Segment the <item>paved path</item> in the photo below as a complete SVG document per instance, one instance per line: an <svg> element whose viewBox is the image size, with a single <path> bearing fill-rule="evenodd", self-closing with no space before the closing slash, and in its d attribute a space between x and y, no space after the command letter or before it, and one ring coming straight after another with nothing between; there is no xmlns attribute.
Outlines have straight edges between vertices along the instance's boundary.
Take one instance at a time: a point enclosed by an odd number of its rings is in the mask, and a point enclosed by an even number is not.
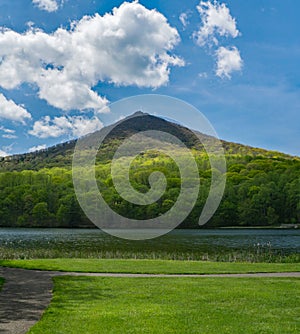
<svg viewBox="0 0 300 334"><path fill-rule="evenodd" d="M69 275L76 276L111 277L199 277L281 277L300 277L300 272L286 273L266 273L244 274L224 274L202 275L187 275L141 274L111 273L84 273L62 272L46 271L28 270L13 268L6 268L0 267L0 277L5 277L5 283L0 294L0 334L22 334L27 332L40 318L43 312L51 301L53 284L51 279L55 276Z"/></svg>
<svg viewBox="0 0 300 334"><path fill-rule="evenodd" d="M4 277L5 281L4 285L0 294L0 334L19 334L26 333L40 318L43 312L50 302L52 295L52 277L56 275L56 273L43 272L37 271L31 271L19 269L1 268L0 266L0 277Z"/></svg>

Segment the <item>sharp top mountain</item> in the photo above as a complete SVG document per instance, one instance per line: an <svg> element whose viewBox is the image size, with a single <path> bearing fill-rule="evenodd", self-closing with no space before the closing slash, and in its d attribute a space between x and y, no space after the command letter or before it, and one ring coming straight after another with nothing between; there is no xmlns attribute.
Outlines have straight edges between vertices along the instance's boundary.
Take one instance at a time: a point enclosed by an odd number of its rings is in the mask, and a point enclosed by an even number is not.
<svg viewBox="0 0 300 334"><path fill-rule="evenodd" d="M150 130L158 130L163 132L167 132L179 139L188 147L198 150L203 150L203 146L193 132L189 129L183 126L159 117L137 111L136 113L114 124L100 130L91 135L96 136L104 132L109 133L104 142L104 152L99 158L106 160L112 157L111 154L123 140L138 132ZM30 153L20 154L0 158L0 171L5 171L38 170L42 168L63 167L71 167L74 148L76 144L76 140L72 140L53 146L49 148ZM283 160L289 160L293 159L300 160L299 157L295 157L275 151L271 151L260 148L256 148L249 146L221 140L226 156L241 156L260 157ZM207 135L198 133L201 138L202 143L209 142L213 138Z"/></svg>
<svg viewBox="0 0 300 334"><path fill-rule="evenodd" d="M124 217L146 220L158 217L168 211L174 204L179 196L182 182L176 163L166 154L147 149L149 141L149 137L146 133L125 152L127 156L134 156L130 169L130 182L133 188L142 193L148 192L150 188L149 175L156 171L160 171L166 176L167 184L165 193L155 202L149 205L135 205L122 197L115 189L111 174L111 161L117 150L125 140L135 134L149 130L155 130L170 133L168 147L178 150L179 146L174 147L174 136L191 149L198 167L201 185L197 202L191 213L181 224L180 228L199 228L198 220L210 189L212 170L203 146L214 144L215 138L200 133L196 134L189 129L165 119L139 112L88 136L93 144L96 135L104 138L97 155L95 171L98 186L105 200L111 208ZM279 226L283 223L292 224L300 224L300 158L281 153L224 141L222 141L227 163L226 186L223 198L218 209L206 227L235 226ZM93 227L78 204L72 181L72 160L76 139L41 151L2 158L0 162L0 226L37 227ZM135 156L135 147L142 148L141 154ZM127 160L122 158L120 164Z"/></svg>

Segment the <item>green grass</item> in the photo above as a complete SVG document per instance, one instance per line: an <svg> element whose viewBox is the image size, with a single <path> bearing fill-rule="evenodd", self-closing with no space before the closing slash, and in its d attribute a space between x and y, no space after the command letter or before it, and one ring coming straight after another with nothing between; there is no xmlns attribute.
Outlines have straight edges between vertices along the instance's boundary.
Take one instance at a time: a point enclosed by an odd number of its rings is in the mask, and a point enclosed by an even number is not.
<svg viewBox="0 0 300 334"><path fill-rule="evenodd" d="M40 259L38 260L4 260L0 261L0 265L5 266L29 269L54 270L59 271L82 272L139 273L168 274L199 274L222 273L244 273L267 272L285 272L300 271L300 265L296 263L238 263L216 262L194 261L149 260L144 260L90 259Z"/></svg>
<svg viewBox="0 0 300 334"><path fill-rule="evenodd" d="M295 278L205 278L201 279L191 278L112 278L78 277L56 277L53 300L40 321L30 330L29 334L73 334L83 333L87 334L100 333L124 334L128 333L183 334L201 333L206 334L223 333L238 334L243 333L286 334L299 333L300 329L299 311L300 299L299 293L300 287L300 280Z"/></svg>

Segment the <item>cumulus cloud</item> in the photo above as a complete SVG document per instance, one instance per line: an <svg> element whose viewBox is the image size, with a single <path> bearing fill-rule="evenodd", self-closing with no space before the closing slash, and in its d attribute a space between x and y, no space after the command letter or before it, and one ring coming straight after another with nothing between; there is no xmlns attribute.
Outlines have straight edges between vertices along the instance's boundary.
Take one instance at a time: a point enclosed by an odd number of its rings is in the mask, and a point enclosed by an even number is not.
<svg viewBox="0 0 300 334"><path fill-rule="evenodd" d="M232 17L229 9L225 3L221 3L216 0L212 1L201 1L197 7L203 25L198 30L193 33L194 41L200 46L209 48L209 54L215 55L216 59L216 75L221 78L231 79L231 73L235 71L240 71L242 67L243 63L239 50L235 47L228 47L220 46L220 38L224 37L229 38L236 38L241 34L237 28L236 19Z"/></svg>
<svg viewBox="0 0 300 334"><path fill-rule="evenodd" d="M59 5L58 1L54 0L32 0L32 3L37 6L40 10L43 10L49 12L54 12L58 10L59 6Z"/></svg>
<svg viewBox="0 0 300 334"><path fill-rule="evenodd" d="M35 84L38 88L40 98L45 100L51 105L66 111L74 109L81 110L92 109L98 112L109 103L104 96L99 96L92 88L100 82L107 82L120 86L135 85L139 87L149 87L156 88L168 83L171 66L184 66L184 61L172 53L173 48L179 43L180 39L177 30L169 25L166 18L156 10L149 10L137 2L124 2L121 6L104 15L85 16L81 20L73 22L70 29L60 28L50 34L46 33L41 30L32 28L22 34L8 29L0 30L0 86L6 89L14 89L25 82Z"/></svg>
<svg viewBox="0 0 300 334"><path fill-rule="evenodd" d="M30 153L45 149L46 149L47 145L46 147L46 144L41 144L43 145L39 145L31 147L28 151Z"/></svg>
<svg viewBox="0 0 300 334"><path fill-rule="evenodd" d="M96 131L102 129L103 125L99 119L95 116L91 118L80 116L69 116L55 117L52 119L48 116L46 116L40 120L35 122L32 130L29 131L29 134L41 138L46 138L53 137L55 138L66 135L71 135L71 137L79 137Z"/></svg>
<svg viewBox="0 0 300 334"><path fill-rule="evenodd" d="M216 45L218 44L218 37L229 37L236 38L239 34L237 27L236 20L231 16L229 8L223 3L221 4L216 1L213 2L209 1L201 1L197 8L200 15L202 21L202 25L199 30L194 33L194 37L198 45L203 46L212 43Z"/></svg>
<svg viewBox="0 0 300 334"><path fill-rule="evenodd" d="M31 115L26 109L21 106L16 104L11 100L6 99L4 95L0 93L0 119L5 119L18 122L25 124L26 119L31 119Z"/></svg>
<svg viewBox="0 0 300 334"><path fill-rule="evenodd" d="M217 64L216 75L222 78L224 77L231 78L231 73L234 71L240 71L242 67L243 63L239 50L235 47L229 48L221 47L217 50L216 54L217 58Z"/></svg>

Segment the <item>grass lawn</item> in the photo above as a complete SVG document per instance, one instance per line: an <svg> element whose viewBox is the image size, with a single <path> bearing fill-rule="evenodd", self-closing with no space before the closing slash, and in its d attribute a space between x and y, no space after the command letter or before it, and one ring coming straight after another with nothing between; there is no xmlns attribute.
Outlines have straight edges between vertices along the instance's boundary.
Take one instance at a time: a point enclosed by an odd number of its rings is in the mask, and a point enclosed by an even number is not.
<svg viewBox="0 0 300 334"><path fill-rule="evenodd" d="M199 274L222 273L243 273L266 272L285 272L300 271L300 263L239 263L217 262L189 261L155 260L139 260L95 259L40 259L38 260L4 260L0 261L0 266L19 267L19 268L79 272L99 272L122 273L132 273L175 274Z"/></svg>
<svg viewBox="0 0 300 334"><path fill-rule="evenodd" d="M87 334L98 333L104 334L149 333L161 334L174 333L182 334L199 333L208 334L233 333L261 333L280 334L299 333L300 329L299 313L300 309L300 280L296 278L205 278L201 279L191 278L110 278L88 277L66 277L54 277L55 286L53 300L40 321L30 330L29 334L73 334L83 333Z"/></svg>

